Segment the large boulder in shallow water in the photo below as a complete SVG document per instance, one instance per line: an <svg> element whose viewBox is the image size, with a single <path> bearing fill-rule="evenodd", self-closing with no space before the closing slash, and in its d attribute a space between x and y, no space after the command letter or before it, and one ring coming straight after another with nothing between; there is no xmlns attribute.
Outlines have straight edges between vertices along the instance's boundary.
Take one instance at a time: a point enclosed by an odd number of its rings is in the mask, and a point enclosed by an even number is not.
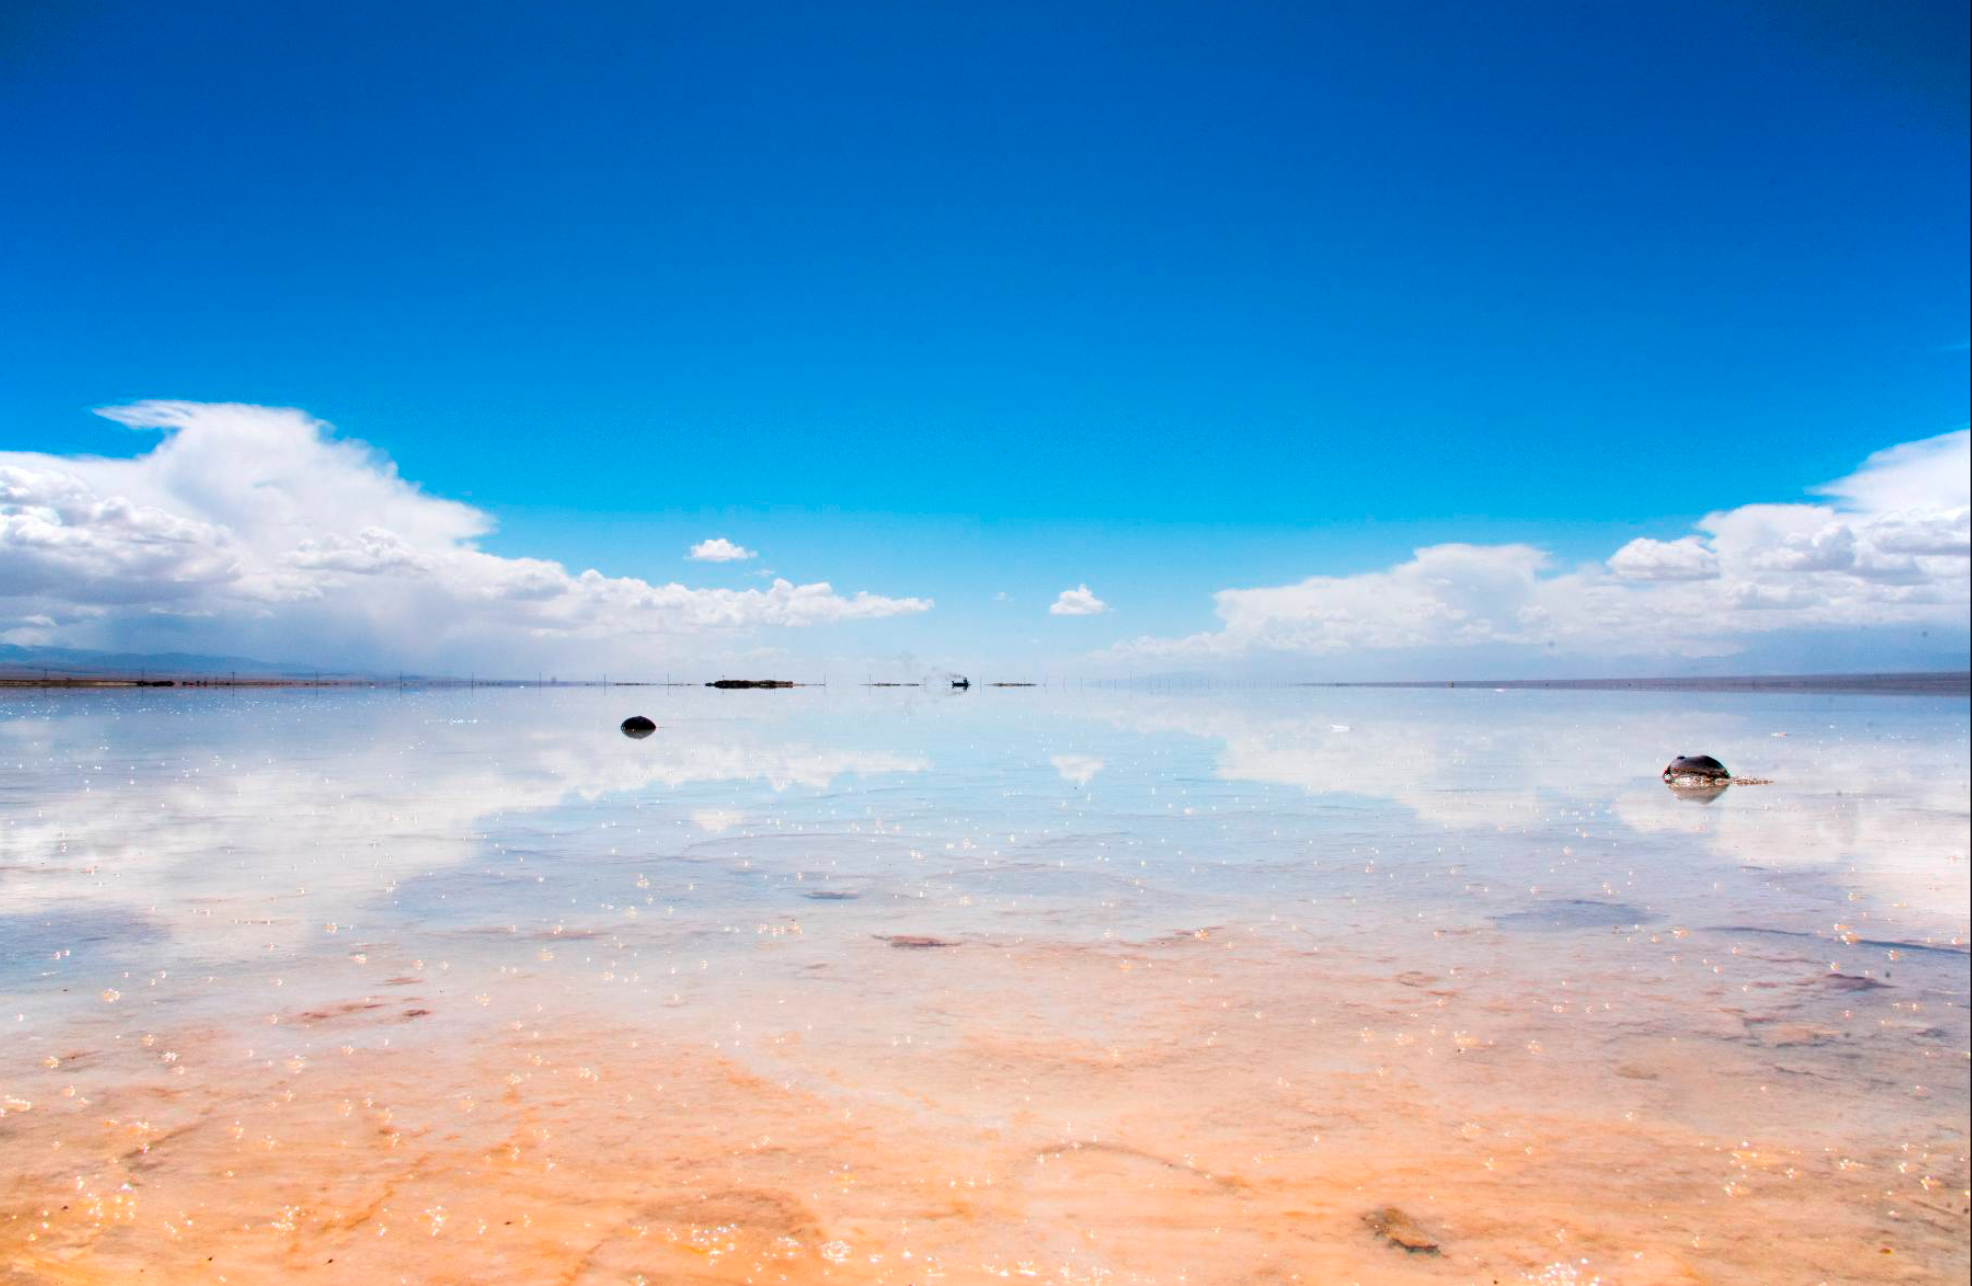
<svg viewBox="0 0 1972 1286"><path fill-rule="evenodd" d="M1682 778L1721 781L1731 778L1730 773L1720 761L1708 755L1678 756L1663 770L1663 780L1670 781Z"/></svg>
<svg viewBox="0 0 1972 1286"><path fill-rule="evenodd" d="M658 728L654 721L642 715L633 715L622 722L620 729L623 734L631 738L640 739L651 735Z"/></svg>

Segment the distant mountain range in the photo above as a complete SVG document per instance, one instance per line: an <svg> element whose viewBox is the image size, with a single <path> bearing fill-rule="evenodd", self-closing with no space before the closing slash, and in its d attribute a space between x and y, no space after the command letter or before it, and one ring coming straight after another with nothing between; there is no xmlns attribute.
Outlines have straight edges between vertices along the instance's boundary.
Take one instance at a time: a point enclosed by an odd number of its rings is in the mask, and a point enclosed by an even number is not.
<svg viewBox="0 0 1972 1286"><path fill-rule="evenodd" d="M109 652L57 647L28 647L0 643L0 672L19 674L46 670L56 675L188 675L211 676L236 672L262 676L305 677L319 672L312 667L240 657L174 653L151 654ZM322 669L321 675L344 673Z"/></svg>

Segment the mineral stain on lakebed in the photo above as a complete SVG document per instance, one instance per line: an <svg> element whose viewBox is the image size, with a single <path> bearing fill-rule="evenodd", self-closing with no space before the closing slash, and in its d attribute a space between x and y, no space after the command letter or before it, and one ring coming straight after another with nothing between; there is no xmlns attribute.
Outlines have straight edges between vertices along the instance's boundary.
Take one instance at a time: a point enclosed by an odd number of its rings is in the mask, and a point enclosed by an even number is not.
<svg viewBox="0 0 1972 1286"><path fill-rule="evenodd" d="M1967 1268L1967 711L1962 699L1791 694L1373 691L1047 696L1002 705L799 688L743 707L728 694L683 689L647 696L660 736L625 738L605 692L23 693L6 698L0 806L0 1263L19 1281L556 1280L574 1282L1830 1282L1962 1280ZM1694 802L1662 788L1664 752L1696 744L1777 784Z"/></svg>

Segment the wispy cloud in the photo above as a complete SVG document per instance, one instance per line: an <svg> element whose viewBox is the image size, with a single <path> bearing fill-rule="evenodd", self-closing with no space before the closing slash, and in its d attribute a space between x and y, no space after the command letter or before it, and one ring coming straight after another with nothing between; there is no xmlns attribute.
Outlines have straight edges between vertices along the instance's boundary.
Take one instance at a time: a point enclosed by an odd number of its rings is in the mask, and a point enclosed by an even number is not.
<svg viewBox="0 0 1972 1286"><path fill-rule="evenodd" d="M92 647L111 638L129 645L143 622L180 621L172 645L262 649L271 655L386 660L541 654L562 643L616 641L640 657L639 639L721 638L759 628L808 626L913 615L931 609L929 598L839 593L827 582L733 590L569 571L557 561L490 554L477 544L494 526L489 514L426 493L363 443L335 438L324 424L295 409L150 401L101 412L121 424L165 433L153 450L126 460L0 451L0 625L32 628L40 639Z"/></svg>
<svg viewBox="0 0 1972 1286"><path fill-rule="evenodd" d="M698 542L689 548L687 556L690 560L706 562L729 562L749 560L758 557L757 551L745 548L723 537L715 537Z"/></svg>
<svg viewBox="0 0 1972 1286"><path fill-rule="evenodd" d="M1050 615L1063 616L1088 616L1102 614L1108 610L1108 604L1095 595L1085 583L1075 588L1062 591L1048 609Z"/></svg>
<svg viewBox="0 0 1972 1286"><path fill-rule="evenodd" d="M1547 551L1531 545L1445 544L1418 549L1408 561L1364 575L1313 577L1287 586L1226 589L1215 595L1220 628L1182 638L1141 638L1108 651L1111 659L1209 662L1273 654L1319 656L1349 652L1500 647L1597 654L1715 656L1737 652L1751 636L1782 630L1898 625L1965 627L1972 556L1972 467L1966 431L1961 430L1877 452L1851 474L1815 490L1833 503L1751 504L1705 516L1694 533L1667 541L1634 539L1601 563L1561 569Z"/></svg>

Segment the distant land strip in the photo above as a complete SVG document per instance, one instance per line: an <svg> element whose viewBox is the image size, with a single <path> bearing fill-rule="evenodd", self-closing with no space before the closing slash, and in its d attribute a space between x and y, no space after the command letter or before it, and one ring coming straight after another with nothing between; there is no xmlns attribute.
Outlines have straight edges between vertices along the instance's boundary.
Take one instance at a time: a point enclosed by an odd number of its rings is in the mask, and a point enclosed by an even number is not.
<svg viewBox="0 0 1972 1286"><path fill-rule="evenodd" d="M87 670L0 664L0 691L11 689L416 688L761 688L828 687L827 683L778 680L721 680L713 682L616 678L485 678L403 674L399 676L270 672L221 672ZM1197 691L1217 688L1554 690L1782 694L1825 694L1972 697L1972 671L1843 674L1559 679L1333 681L1201 681ZM1069 680L1069 689L1097 686L1124 691L1165 686L1156 679ZM1022 681L993 681L983 685L997 690L1046 686ZM864 682L854 686L869 688L919 688L917 682ZM1188 681L1173 686L1192 688Z"/></svg>
<svg viewBox="0 0 1972 1286"><path fill-rule="evenodd" d="M418 675L388 676L358 675L294 675L257 673L237 675L173 673L160 677L106 673L64 674L23 673L0 670L0 689L41 688L66 689L173 688L196 689L225 688L526 688L549 687L700 687L698 682L608 679L500 679Z"/></svg>
<svg viewBox="0 0 1972 1286"><path fill-rule="evenodd" d="M1557 690L1626 690L1672 692L1716 692L1894 695L1972 696L1972 671L1846 674L1637 678L1405 681L1305 683L1296 686L1347 688L1447 688Z"/></svg>

